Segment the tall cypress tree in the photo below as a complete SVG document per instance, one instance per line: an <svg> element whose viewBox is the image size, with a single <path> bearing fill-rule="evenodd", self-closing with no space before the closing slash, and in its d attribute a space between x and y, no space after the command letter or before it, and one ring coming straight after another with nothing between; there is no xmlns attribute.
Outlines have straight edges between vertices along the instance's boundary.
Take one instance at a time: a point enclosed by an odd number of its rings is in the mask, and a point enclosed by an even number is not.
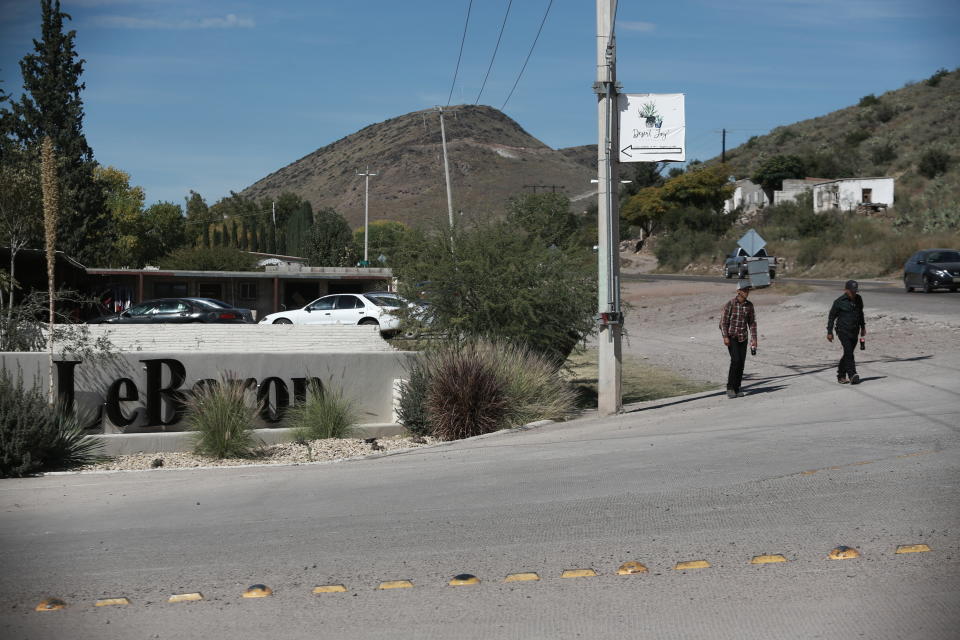
<svg viewBox="0 0 960 640"><path fill-rule="evenodd" d="M12 103L13 127L16 138L27 147L37 148L44 137L49 136L53 142L61 185L61 213L58 229L61 249L88 265L96 265L109 255L115 236L102 187L94 180L93 171L95 164L92 151L82 131L83 106L80 94L85 86L80 80L85 60L78 58L74 44L76 31L64 32L64 20L72 18L60 10L60 0L41 0L41 40L33 40L34 52L24 56L20 63L24 92L19 101Z"/></svg>

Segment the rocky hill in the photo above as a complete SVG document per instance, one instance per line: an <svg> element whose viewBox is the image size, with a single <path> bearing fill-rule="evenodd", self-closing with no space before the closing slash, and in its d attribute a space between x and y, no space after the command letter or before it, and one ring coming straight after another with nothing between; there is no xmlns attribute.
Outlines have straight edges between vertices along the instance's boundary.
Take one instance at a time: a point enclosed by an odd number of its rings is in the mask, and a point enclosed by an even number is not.
<svg viewBox="0 0 960 640"><path fill-rule="evenodd" d="M356 228L363 225L364 180L355 174L367 167L377 175L370 179L370 220L386 219L417 223L448 220L439 116L434 108L407 114L365 128L324 147L263 178L243 191L243 195L262 199L290 191L310 201L315 209L332 206ZM596 176L595 170L536 139L503 113L488 106L464 105L446 108L444 115L455 215L484 216L501 214L509 197L526 192L556 190L576 199L596 192L589 181Z"/></svg>

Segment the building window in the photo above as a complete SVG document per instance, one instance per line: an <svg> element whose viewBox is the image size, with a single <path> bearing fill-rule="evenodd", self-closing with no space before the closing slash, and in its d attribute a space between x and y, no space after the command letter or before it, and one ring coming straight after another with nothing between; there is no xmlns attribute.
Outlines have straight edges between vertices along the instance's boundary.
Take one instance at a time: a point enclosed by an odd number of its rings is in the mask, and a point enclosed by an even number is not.
<svg viewBox="0 0 960 640"><path fill-rule="evenodd" d="M862 190L862 194L861 203L872 203L872 189L864 188Z"/></svg>
<svg viewBox="0 0 960 640"><path fill-rule="evenodd" d="M222 298L222 285L219 283L199 283L197 286L197 296L199 297L219 299Z"/></svg>
<svg viewBox="0 0 960 640"><path fill-rule="evenodd" d="M154 297L163 298L180 297L184 297L188 296L188 290L187 283L183 282L156 282L154 285Z"/></svg>
<svg viewBox="0 0 960 640"><path fill-rule="evenodd" d="M244 282L240 284L240 298L246 300L256 300L258 297L257 286L257 282Z"/></svg>

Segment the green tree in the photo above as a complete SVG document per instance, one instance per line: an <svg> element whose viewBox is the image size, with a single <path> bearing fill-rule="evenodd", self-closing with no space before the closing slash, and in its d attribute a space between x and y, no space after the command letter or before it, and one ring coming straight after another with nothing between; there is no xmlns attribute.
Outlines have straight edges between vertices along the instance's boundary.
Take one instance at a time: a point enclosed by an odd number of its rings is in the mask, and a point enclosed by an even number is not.
<svg viewBox="0 0 960 640"><path fill-rule="evenodd" d="M568 247L578 229L580 223L575 214L571 211L569 199L565 195L554 193L527 194L509 199L507 217L525 231L530 238L535 238L545 246Z"/></svg>
<svg viewBox="0 0 960 640"><path fill-rule="evenodd" d="M170 202L159 202L152 205L145 210L142 217L145 241L145 250L143 254L144 263L150 263L186 245L186 226L182 208L178 205Z"/></svg>
<svg viewBox="0 0 960 640"><path fill-rule="evenodd" d="M105 205L112 218L111 223L115 231L115 238L107 263L116 266L123 266L135 268L143 266L144 260L145 242L143 220L144 190L138 186L130 186L130 175L118 168L97 166L94 170L93 176L103 193Z"/></svg>
<svg viewBox="0 0 960 640"><path fill-rule="evenodd" d="M700 166L667 179L662 187L647 187L641 190L624 204L621 215L632 224L640 227L648 235L658 232L670 211L688 210L707 211L717 218L722 212L725 201L730 197L734 188L727 178L728 172L725 165Z"/></svg>
<svg viewBox="0 0 960 640"><path fill-rule="evenodd" d="M215 221L215 213L211 214L209 206L199 193L191 190L186 200L186 228L187 236L192 239L196 246L210 247L211 243L210 225Z"/></svg>
<svg viewBox="0 0 960 640"><path fill-rule="evenodd" d="M382 265L391 264L403 242L404 236L408 231L408 227L401 222L386 220L379 220L370 223L370 237L368 246L370 261L375 264L381 264L378 257L382 255L386 258ZM363 228L354 231L354 239L355 251L359 256L363 256L364 238L367 231Z"/></svg>
<svg viewBox="0 0 960 640"><path fill-rule="evenodd" d="M932 179L939 175L946 173L950 166L952 158L945 150L934 148L924 152L919 161L917 167L919 173L927 178Z"/></svg>
<svg viewBox="0 0 960 640"><path fill-rule="evenodd" d="M806 168L802 159L794 155L776 155L763 162L751 178L751 180L762 187L771 203L773 199L773 191L782 189L782 180L787 179L799 179L806 176Z"/></svg>
<svg viewBox="0 0 960 640"><path fill-rule="evenodd" d="M354 250L352 232L346 220L332 208L324 208L317 212L310 233L305 252L305 256L310 264L316 266L353 266L356 261L356 255Z"/></svg>
<svg viewBox="0 0 960 640"><path fill-rule="evenodd" d="M13 130L18 141L26 147L37 148L46 135L52 139L58 163L57 172L61 187L61 214L58 227L59 248L88 265L98 264L112 249L114 231L101 189L92 176L95 163L92 151L83 133L83 107L80 95L85 86L80 80L84 62L75 51L75 31L64 32L64 20L72 18L60 10L60 0L41 0L41 39L33 41L34 53L25 55L20 63L24 92L18 102L12 103Z"/></svg>
<svg viewBox="0 0 960 640"><path fill-rule="evenodd" d="M304 202L301 206L293 210L284 226L276 225L276 253L302 257L306 255L314 219L312 208L309 202Z"/></svg>
<svg viewBox="0 0 960 640"><path fill-rule="evenodd" d="M509 221L486 221L459 227L452 234L445 228L432 234L411 233L395 271L401 282L400 293L414 300L424 294L429 304L434 330L454 338L490 338L525 345L557 362L563 362L577 343L593 332L596 301L596 264L594 255L586 248L576 247L564 250L534 239L517 224Z"/></svg>
<svg viewBox="0 0 960 640"><path fill-rule="evenodd" d="M159 260L159 267L165 269L229 271L251 271L256 269L256 261L254 257L247 253L233 247L213 247L209 248L195 247L183 247L173 251Z"/></svg>
<svg viewBox="0 0 960 640"><path fill-rule="evenodd" d="M29 247L39 247L43 246L42 233L42 208L39 167L39 162L34 153L11 146L0 158L0 243L10 251L8 278L5 288L9 293L4 301L0 296L0 306L6 302L8 321L16 298L16 256L21 249Z"/></svg>

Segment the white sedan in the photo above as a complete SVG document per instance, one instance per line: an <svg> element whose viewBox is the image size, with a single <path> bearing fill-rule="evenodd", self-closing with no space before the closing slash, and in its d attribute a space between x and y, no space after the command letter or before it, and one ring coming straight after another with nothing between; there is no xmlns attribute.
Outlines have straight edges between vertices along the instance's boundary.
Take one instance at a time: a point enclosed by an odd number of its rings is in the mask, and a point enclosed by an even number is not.
<svg viewBox="0 0 960 640"><path fill-rule="evenodd" d="M260 324L340 324L379 325L381 333L393 333L399 328L400 319L394 312L404 304L401 298L394 293L380 292L358 294L336 294L324 296L313 301L302 308L274 313L263 317Z"/></svg>

